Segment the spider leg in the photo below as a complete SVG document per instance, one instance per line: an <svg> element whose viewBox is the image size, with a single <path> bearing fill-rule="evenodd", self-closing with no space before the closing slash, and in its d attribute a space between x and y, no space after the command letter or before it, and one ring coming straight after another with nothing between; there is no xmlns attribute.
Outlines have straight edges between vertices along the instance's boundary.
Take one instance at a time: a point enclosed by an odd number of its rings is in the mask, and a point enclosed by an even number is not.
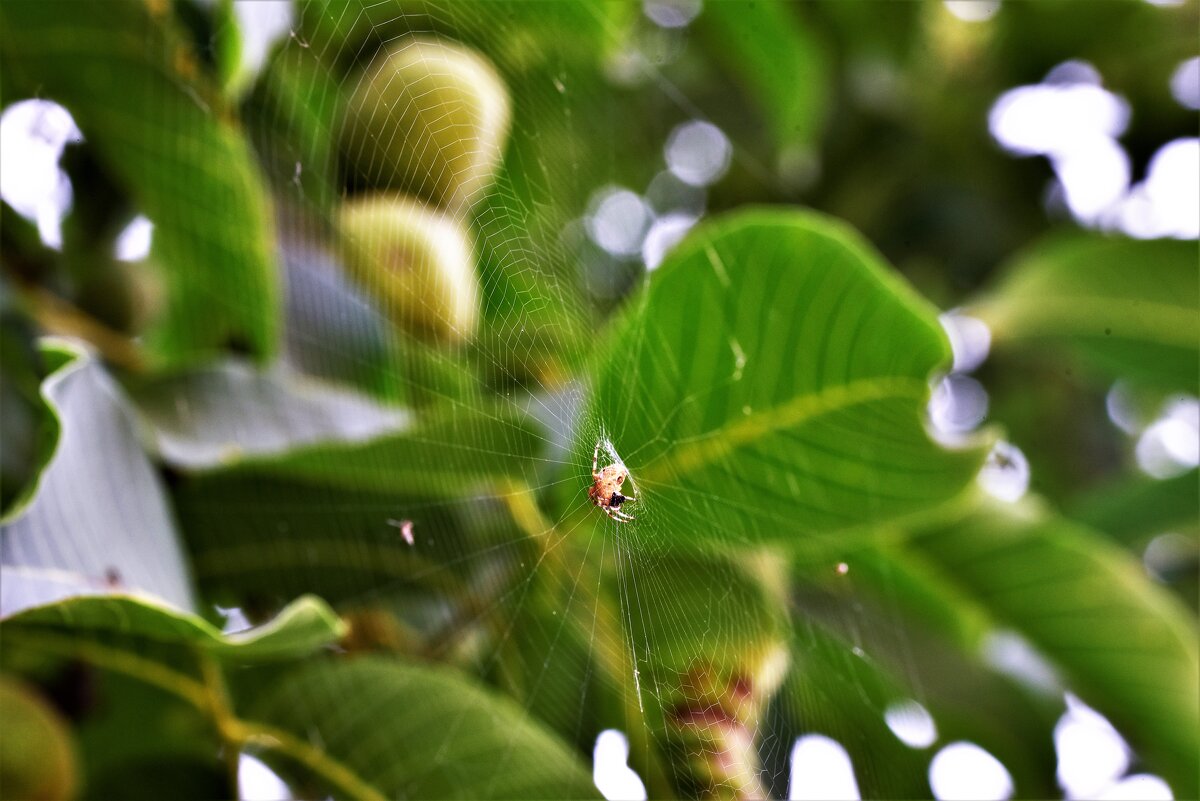
<svg viewBox="0 0 1200 801"><path fill-rule="evenodd" d="M604 513L618 523L623 523L627 520L631 519L623 512L610 506L604 506Z"/></svg>
<svg viewBox="0 0 1200 801"><path fill-rule="evenodd" d="M606 515L607 515L616 522L624 522L633 519L617 509L610 507L602 507Z"/></svg>
<svg viewBox="0 0 1200 801"><path fill-rule="evenodd" d="M598 466L598 457L600 446L600 442L598 441L595 447L593 458L593 462L592 473L594 479L598 476L597 468Z"/></svg>

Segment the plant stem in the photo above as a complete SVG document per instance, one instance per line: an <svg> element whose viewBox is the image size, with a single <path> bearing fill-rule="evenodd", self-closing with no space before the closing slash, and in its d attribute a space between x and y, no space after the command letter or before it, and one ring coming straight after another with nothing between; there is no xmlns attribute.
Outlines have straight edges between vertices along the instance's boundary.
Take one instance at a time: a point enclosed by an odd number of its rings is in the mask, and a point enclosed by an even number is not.
<svg viewBox="0 0 1200 801"><path fill-rule="evenodd" d="M574 569L582 571L595 567L583 559L573 568L565 558L565 537L556 537L557 526L546 517L536 502L533 489L518 483L510 483L500 488L499 494L517 525L542 547L544 555L567 576ZM616 615L591 588L600 583L580 576L574 583L574 591L580 595L583 607L591 612L591 622L597 638L605 643L620 643L618 648L593 648L593 654L613 679L629 675L630 665L636 671L637 667ZM646 782L649 798L668 799L675 797L675 791L660 761L652 756L658 752L650 741L644 713L635 694L623 692L631 762L636 762Z"/></svg>
<svg viewBox="0 0 1200 801"><path fill-rule="evenodd" d="M175 695L211 718L234 763L233 774L235 782L237 757L244 748L255 748L274 752L301 765L340 791L338 795L362 801L385 801L385 797L351 769L287 731L263 723L239 719L231 708L219 665L208 655L200 655L200 668L204 678L202 682L148 659L97 643L80 642L64 636L43 632L34 633L14 631L4 634L8 643L17 638L23 646L70 658L80 658L100 668L124 674Z"/></svg>

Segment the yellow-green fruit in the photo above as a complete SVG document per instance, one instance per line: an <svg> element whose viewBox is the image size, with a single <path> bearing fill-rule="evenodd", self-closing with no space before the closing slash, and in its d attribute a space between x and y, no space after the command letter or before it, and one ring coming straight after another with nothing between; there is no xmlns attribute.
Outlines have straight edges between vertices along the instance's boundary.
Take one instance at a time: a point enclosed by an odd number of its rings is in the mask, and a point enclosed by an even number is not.
<svg viewBox="0 0 1200 801"><path fill-rule="evenodd" d="M6 677L0 677L0 718L3 722L3 735L0 739L0 799L34 799L41 801L72 798L77 788L77 769L73 737L62 717L26 684Z"/></svg>
<svg viewBox="0 0 1200 801"><path fill-rule="evenodd" d="M411 198L395 195L374 195L350 200L342 205L340 220L346 266L399 325L409 330L454 340L466 339L474 332L479 314L479 289L471 242L465 229L452 217Z"/></svg>
<svg viewBox="0 0 1200 801"><path fill-rule="evenodd" d="M378 56L364 72L348 105L342 144L348 160L359 177L374 187L399 189L431 200L449 210L461 212L480 199L491 183L501 159L510 124L510 106L506 88L490 63L469 49L438 41L413 38Z"/></svg>

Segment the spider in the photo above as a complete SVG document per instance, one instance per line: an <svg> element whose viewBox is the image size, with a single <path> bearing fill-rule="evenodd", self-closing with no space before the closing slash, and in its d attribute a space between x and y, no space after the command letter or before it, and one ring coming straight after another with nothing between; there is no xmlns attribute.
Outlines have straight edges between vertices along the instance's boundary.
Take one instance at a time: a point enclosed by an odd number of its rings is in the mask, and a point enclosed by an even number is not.
<svg viewBox="0 0 1200 801"><path fill-rule="evenodd" d="M598 459L601 443L597 443L593 458L593 484L587 492L592 502L616 522L626 522L636 519L619 508L624 502L636 502L636 497L623 495L620 490L622 485L628 476L628 471L622 464L614 464L598 470Z"/></svg>

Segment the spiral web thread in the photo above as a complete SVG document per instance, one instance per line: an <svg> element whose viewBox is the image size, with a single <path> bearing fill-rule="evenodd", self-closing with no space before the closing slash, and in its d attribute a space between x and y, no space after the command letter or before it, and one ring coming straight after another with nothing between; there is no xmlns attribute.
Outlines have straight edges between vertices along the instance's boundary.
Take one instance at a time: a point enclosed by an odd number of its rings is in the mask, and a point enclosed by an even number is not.
<svg viewBox="0 0 1200 801"><path fill-rule="evenodd" d="M376 290L347 276L332 234L337 205L310 176L338 175L357 154L321 150L279 137L314 99L311 90L280 100L247 125L252 138L274 150L259 154L274 190L289 291L285 359L302 372L338 379L360 367L362 341L372 343L388 384L451 417L482 407L503 432L514 414L531 416L547 426L536 471L526 475L526 486L488 487L462 501L444 501L406 492L295 491L266 481L246 488L243 503L196 504L196 519L257 533L253 548L217 537L196 561L199 583L254 594L258 584L268 600L316 590L361 627L375 609L401 619L401 632L374 632L372 647L414 631L424 654L455 663L512 693L532 718L570 740L588 757L599 730L617 727L628 734L636 766L654 749L676 749L678 732L700 736L683 747L706 763L720 764L745 737L757 737L764 760L747 758L753 782L739 788L746 795L787 792L786 760L793 742L778 735L764 701L739 705L744 657L739 620L717 616L706 643L682 642L667 671L655 667L672 644L646 632L695 631L696 608L672 598L669 577L687 570L692 558L672 552L653 490L638 485L640 443L622 440L625 419L599 419L589 404L588 387L562 378L570 369L532 371L546 342L599 337L605 315L649 275L641 254L607 254L588 239L588 199L619 180L647 186L656 175L622 175L622 143L664 142L670 129L704 113L644 60L633 59L641 90L654 104L594 130L587 86L631 59L617 44L623 30L602 4L584 6L612 51L588 64L537 43L520 46L530 30L554 37L555 9L546 6L545 32L529 9L513 19L506 4L440 3L327 4L301 0L294 14L357 33L344 40L311 41L297 23L278 43L263 69L285 58L316 72L348 98L379 59L420 39L476 44L506 80L513 80L510 144L497 179L441 206L440 212L470 233L477 259L486 250L491 263L478 265L481 300L510 292L506 303L484 313L478 342L440 346L423 360L404 355L424 339L389 323ZM624 507L637 520L619 525L588 504L592 453L600 447L599 466L626 463L636 501ZM611 176L573 172L539 154L538 141L557 148L600 149ZM708 507L724 503L723 487L675 494L670 518L703 528ZM478 465L501 465L522 458L518 445L469 435L462 443ZM838 604L834 597L827 623L855 638L871 610ZM396 136L428 137L429 146L456 136L449 113L421 131L396 129ZM716 561L708 574L716 604L741 567ZM443 378L469 359L485 379L448 392ZM829 704L817 696L792 713L820 732ZM430 208L446 177L440 173L407 188ZM459 323L428 302L413 312L452 329ZM660 761L679 787L693 781L678 759ZM322 532L308 547L294 542L293 525ZM734 144L734 159L751 175L763 169ZM312 740L332 746L322 720L313 712ZM845 682L854 685L857 648L845 655ZM505 754L487 755L497 777L505 770ZM624 406L632 417L651 408L635 398ZM381 754L382 741L355 743L352 747ZM411 523L412 546L397 534L400 521ZM664 736L661 715L675 716L674 735ZM555 517L546 516L555 499L569 498ZM340 130L321 128L327 142L339 142ZM862 705L883 714L861 688ZM734 693L733 709L713 699ZM298 697L287 701L302 711L308 701ZM727 544L737 547L742 537L730 531ZM660 218L678 209L657 208Z"/></svg>

